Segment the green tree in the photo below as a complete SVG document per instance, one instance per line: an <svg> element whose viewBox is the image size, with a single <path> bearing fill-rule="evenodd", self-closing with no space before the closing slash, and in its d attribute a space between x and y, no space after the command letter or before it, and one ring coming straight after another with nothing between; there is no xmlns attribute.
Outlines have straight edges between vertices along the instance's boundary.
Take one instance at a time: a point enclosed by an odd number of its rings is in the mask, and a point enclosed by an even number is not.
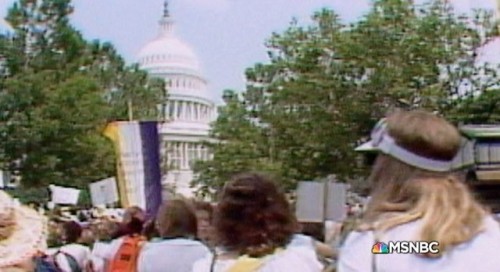
<svg viewBox="0 0 500 272"><path fill-rule="evenodd" d="M51 77L46 73L21 76L7 80L6 87L6 93L0 98L0 106L3 110L5 122L3 128L2 148L7 158L6 162L10 162L9 169L21 175L24 184L35 185L46 185L50 183L67 184L81 187L86 186L86 182L105 177L111 173L112 165L108 145L103 137L98 136L100 128L104 126L106 121L108 108L97 85L84 76L72 77L63 82L47 85L45 81Z"/></svg>
<svg viewBox="0 0 500 272"><path fill-rule="evenodd" d="M167 98L165 91L165 83L163 79L149 78L146 72L139 69L138 65L133 65L125 68L123 72L115 74L115 81L110 93L109 101L113 109L110 117L114 120L123 120L125 116L137 120L164 120L165 114L162 109L165 107L160 107Z"/></svg>
<svg viewBox="0 0 500 272"><path fill-rule="evenodd" d="M234 91L227 89L224 93L225 107L220 108L219 114L211 132L211 136L217 140L214 142L209 142L205 143L209 149L214 155L212 159L207 161L198 161L194 167L194 171L199 173L192 184L199 187L199 193L204 196L214 196L217 191L235 174L246 171L261 171L266 170L275 174L279 169L275 163L269 159L268 152L264 146L265 136L262 132L262 128L257 125L253 120L251 113L247 108L238 94Z"/></svg>
<svg viewBox="0 0 500 272"><path fill-rule="evenodd" d="M480 94L479 96L462 99L460 102L448 115L452 121L456 123L467 124L500 124L500 92L497 90L489 90Z"/></svg>
<svg viewBox="0 0 500 272"><path fill-rule="evenodd" d="M364 95L369 98L368 103L384 111L390 106L406 106L412 108L423 108L444 113L453 108L460 99L469 97L475 92L484 90L491 83L483 80L475 80L475 74L486 73L487 67L475 65L478 49L498 33L490 13L483 11L476 11L475 19L455 14L448 1L432 1L422 6L414 6L412 1L401 1L382 0L375 2L373 9L351 32L352 50L347 50L342 53L350 58L359 58L351 64L364 67L366 71L361 76L366 78L363 83ZM498 82L498 78L494 77L491 79ZM378 112L379 117L384 112Z"/></svg>
<svg viewBox="0 0 500 272"><path fill-rule="evenodd" d="M138 69L137 65L127 66L111 44L86 41L82 36L69 22L69 16L73 10L69 0L18 0L9 10L7 20L15 30L10 37L0 39L0 56L4 58L3 66L7 72L2 74L0 81L0 156L3 169L9 170L20 177L23 187L43 187L50 183L85 188L89 182L114 175L114 157L113 146L102 134L104 126L110 121L128 119L130 107L133 111L134 120L154 120L160 116L159 106L165 98L164 83L158 80L148 78L146 73Z"/></svg>
<svg viewBox="0 0 500 272"><path fill-rule="evenodd" d="M284 33L274 33L267 42L269 63L256 65L247 70L247 88L240 103L245 110L249 111L253 122L265 137L260 142L251 137L236 138L236 133L243 123L233 123L233 132L227 131L226 137L234 137L236 145L215 149L215 156L228 163L237 149L254 143L256 150L270 150L261 153L264 158L279 166L279 173L288 180L294 181L318 179L335 173L341 180L356 180L365 175L366 171L353 148L365 139L377 120L396 108L422 108L450 116L458 105L498 82L497 76L475 63L477 50L498 32L490 13L478 11L473 19L455 14L447 2L437 0L418 6L407 0L378 0L373 2L372 10L359 21L350 25L344 25L334 11L326 9L317 12L312 16L313 24L301 27L295 19ZM206 167L196 169L207 186L221 183L213 182L223 176ZM477 80L477 74L489 74L489 81ZM214 131L224 122L223 117L214 124Z"/></svg>

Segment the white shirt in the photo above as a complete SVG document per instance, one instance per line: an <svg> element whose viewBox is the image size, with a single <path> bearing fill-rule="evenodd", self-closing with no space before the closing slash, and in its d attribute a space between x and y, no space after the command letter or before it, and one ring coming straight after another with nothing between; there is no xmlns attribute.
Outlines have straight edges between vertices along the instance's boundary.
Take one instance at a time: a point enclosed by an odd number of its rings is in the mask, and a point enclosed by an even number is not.
<svg viewBox="0 0 500 272"><path fill-rule="evenodd" d="M309 236L301 234L294 234L288 246L304 246L309 248L313 250L315 250L315 242L313 238Z"/></svg>
<svg viewBox="0 0 500 272"><path fill-rule="evenodd" d="M323 267L316 257L316 253L312 250L303 246L289 246L284 250L275 254L265 257L263 266L257 272L278 272L289 271L312 272L322 272ZM209 272L212 261L212 255L210 254L194 264L192 272ZM223 259L215 261L214 272L226 272L236 263L236 259Z"/></svg>
<svg viewBox="0 0 500 272"><path fill-rule="evenodd" d="M93 254L97 255L96 256L108 261L112 261L120 248L124 240L124 238L122 237L111 241L110 243L105 246L103 246Z"/></svg>
<svg viewBox="0 0 500 272"><path fill-rule="evenodd" d="M109 243L100 242L96 242L93 247L91 259L94 266L95 271L98 272L104 272L105 270L105 258L108 254L108 250L111 244Z"/></svg>
<svg viewBox="0 0 500 272"><path fill-rule="evenodd" d="M166 239L147 243L142 250L138 262L138 272L161 272L165 271L190 272L192 268L193 263L209 254L209 250L205 245L198 241L181 238L175 239Z"/></svg>
<svg viewBox="0 0 500 272"><path fill-rule="evenodd" d="M116 254L120 248L125 238L122 237L111 241L110 243L98 242L95 243L92 252L92 261L94 265L94 269L98 272L103 272L106 264L113 261Z"/></svg>
<svg viewBox="0 0 500 272"><path fill-rule="evenodd" d="M500 271L500 260L499 256L500 248L500 226L498 222L489 217L484 220L485 231L479 234L469 242L456 247L439 259L430 259L410 254L399 254L375 255L375 258L378 272L426 272L430 271L449 272L467 272L474 271L481 272ZM348 237L344 245L341 249L338 267L338 272L363 272L372 271L372 255L371 251L374 244L374 237L372 232L352 232ZM414 239L421 229L421 221L416 221L399 226L392 229L385 233L381 238L381 242L396 241L405 241Z"/></svg>
<svg viewBox="0 0 500 272"><path fill-rule="evenodd" d="M59 251L63 252L73 257L79 266L83 270L89 261L91 257L91 253L89 248L85 246L77 244L70 244L64 246L59 249ZM67 258L64 254L58 254L56 257L56 261L59 266L63 272L72 272L69 262Z"/></svg>

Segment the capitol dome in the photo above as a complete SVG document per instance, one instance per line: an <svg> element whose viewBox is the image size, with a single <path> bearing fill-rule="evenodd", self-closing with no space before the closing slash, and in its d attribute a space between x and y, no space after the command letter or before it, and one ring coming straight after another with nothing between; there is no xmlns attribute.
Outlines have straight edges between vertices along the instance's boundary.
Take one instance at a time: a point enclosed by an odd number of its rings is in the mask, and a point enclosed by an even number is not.
<svg viewBox="0 0 500 272"><path fill-rule="evenodd" d="M164 78L166 82L169 95L179 95L201 99L208 103L212 102L213 98L207 89L207 83L203 75L198 58L192 48L182 40L176 36L174 21L170 15L168 9L168 4L166 1L163 15L159 22L159 30L157 36L152 40L142 47L137 56L139 66L146 71L153 77Z"/></svg>
<svg viewBox="0 0 500 272"><path fill-rule="evenodd" d="M196 55L190 47L182 41L174 37L165 36L161 36L152 41L142 48L138 56L140 65L147 69L148 68L160 68L183 69L190 70L193 72L199 73L200 67Z"/></svg>
<svg viewBox="0 0 500 272"><path fill-rule="evenodd" d="M209 91L208 83L203 76L198 59L192 48L175 35L174 24L168 10L168 2L165 2L163 15L159 22L159 32L157 36L143 47L139 52L137 58L140 67L152 77L164 79L167 97L162 106L163 117L166 121L161 124L159 130L162 144L161 153L166 162L166 171L162 177L162 182L166 192L174 192L190 198L193 194L193 189L189 186L194 177L192 168L196 161L210 159L211 155L205 143L210 140L210 123L215 120L216 108L212 95Z"/></svg>
<svg viewBox="0 0 500 272"><path fill-rule="evenodd" d="M160 27L159 32L156 38L145 45L140 51L138 55L139 64L145 69L154 72L160 72L166 70L166 72L171 72L172 70L200 75L200 67L198 59L191 47L177 37L175 34L174 22L169 15L167 6L165 6L164 14L159 23Z"/></svg>

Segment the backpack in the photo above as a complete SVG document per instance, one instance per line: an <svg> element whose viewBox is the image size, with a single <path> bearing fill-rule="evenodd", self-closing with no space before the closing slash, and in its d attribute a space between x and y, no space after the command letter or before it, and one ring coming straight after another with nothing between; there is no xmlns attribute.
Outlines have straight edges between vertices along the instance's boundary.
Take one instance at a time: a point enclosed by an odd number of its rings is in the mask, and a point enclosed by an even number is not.
<svg viewBox="0 0 500 272"><path fill-rule="evenodd" d="M57 266L55 263L54 259L52 256L44 255L43 256L39 256L35 257L35 268L34 272L61 272L61 271Z"/></svg>
<svg viewBox="0 0 500 272"><path fill-rule="evenodd" d="M137 236L126 236L123 241L114 258L110 263L108 268L108 272L122 272L126 271L129 272L133 272L137 271L137 264L139 255L142 247L146 240L143 236Z"/></svg>
<svg viewBox="0 0 500 272"><path fill-rule="evenodd" d="M57 256L61 254L64 255L72 272L83 272L75 258L69 254L58 250L55 254L51 255L43 255L35 258L35 272L63 272L59 265L56 261Z"/></svg>
<svg viewBox="0 0 500 272"><path fill-rule="evenodd" d="M61 254L66 257L65 258L67 261L70 268L71 272L83 272L82 268L80 266L74 257L66 252L58 251L54 256L55 259L57 256L57 255Z"/></svg>

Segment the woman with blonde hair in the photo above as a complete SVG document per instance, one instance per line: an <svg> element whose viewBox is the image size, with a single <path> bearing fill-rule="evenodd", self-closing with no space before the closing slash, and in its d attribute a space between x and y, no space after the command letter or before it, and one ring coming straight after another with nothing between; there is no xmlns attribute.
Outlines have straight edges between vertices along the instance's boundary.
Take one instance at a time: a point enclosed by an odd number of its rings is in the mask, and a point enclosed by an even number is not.
<svg viewBox="0 0 500 272"><path fill-rule="evenodd" d="M370 181L373 189L370 201L357 229L350 234L341 250L338 268L339 272L364 271L454 271L500 271L500 260L497 256L500 251L500 227L487 210L477 202L467 187L454 172L453 166L462 144L462 139L457 129L445 120L430 113L418 111L398 112L381 121L372 132L371 145L380 152L372 171ZM372 254L372 247L378 242L387 243L393 241L411 241L438 242L437 252L422 254Z"/></svg>

